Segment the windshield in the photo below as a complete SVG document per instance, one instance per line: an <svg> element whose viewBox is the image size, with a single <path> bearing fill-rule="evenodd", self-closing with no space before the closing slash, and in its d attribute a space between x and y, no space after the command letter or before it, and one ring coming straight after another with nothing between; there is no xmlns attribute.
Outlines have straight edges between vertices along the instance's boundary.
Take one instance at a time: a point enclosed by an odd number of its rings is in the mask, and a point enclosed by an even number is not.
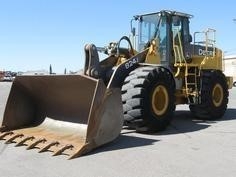
<svg viewBox="0 0 236 177"><path fill-rule="evenodd" d="M139 47L139 51L145 48L143 47L152 39L156 37L159 30L158 30L160 22L160 14L158 13L159 14L155 14L145 15L141 17L139 24L139 41L138 39Z"/></svg>
<svg viewBox="0 0 236 177"><path fill-rule="evenodd" d="M140 15L139 22L138 39L138 43L137 47L138 51L141 51L145 49L151 40L156 39L158 42L157 50L160 55L162 63L163 62L167 61L166 60L167 36L167 31L166 16L162 16L161 13L156 13L154 14L149 14L141 16Z"/></svg>

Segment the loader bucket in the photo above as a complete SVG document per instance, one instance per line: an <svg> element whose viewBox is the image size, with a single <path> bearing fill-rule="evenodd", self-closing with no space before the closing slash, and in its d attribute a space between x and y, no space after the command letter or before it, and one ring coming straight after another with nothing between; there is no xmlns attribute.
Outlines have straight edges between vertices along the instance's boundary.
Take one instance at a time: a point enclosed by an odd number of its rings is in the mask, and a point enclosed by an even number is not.
<svg viewBox="0 0 236 177"><path fill-rule="evenodd" d="M4 114L2 125L0 129L0 140L6 140L6 143L16 143L16 146L26 145L27 149L38 148L39 152L50 151L55 155L64 154L69 155L69 158L74 158L86 153L99 146L114 140L120 133L123 123L123 115L120 88L107 89L103 81L82 75L50 75L48 76L18 76L14 81L9 95Z"/></svg>

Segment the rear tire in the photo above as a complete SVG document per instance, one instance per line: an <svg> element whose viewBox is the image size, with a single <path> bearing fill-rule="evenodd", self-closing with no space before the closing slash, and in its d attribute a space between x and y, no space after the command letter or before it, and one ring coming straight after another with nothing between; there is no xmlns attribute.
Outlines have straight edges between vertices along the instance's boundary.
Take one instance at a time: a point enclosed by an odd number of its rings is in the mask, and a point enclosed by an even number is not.
<svg viewBox="0 0 236 177"><path fill-rule="evenodd" d="M201 78L202 80L201 100L201 104L197 105L191 105L189 106L191 111L196 118L204 120L213 120L221 118L224 114L227 108L228 100L228 95L229 95L227 83L225 76L221 71L216 70L212 70L210 71L204 71Z"/></svg>
<svg viewBox="0 0 236 177"><path fill-rule="evenodd" d="M175 109L175 82L173 78L171 73L167 69L160 67L156 68L150 67L140 67L130 73L128 77L125 79L124 84L122 88L122 96L125 124L126 125L132 128L136 128L137 131L141 131L154 132L163 130L167 127L171 120Z"/></svg>

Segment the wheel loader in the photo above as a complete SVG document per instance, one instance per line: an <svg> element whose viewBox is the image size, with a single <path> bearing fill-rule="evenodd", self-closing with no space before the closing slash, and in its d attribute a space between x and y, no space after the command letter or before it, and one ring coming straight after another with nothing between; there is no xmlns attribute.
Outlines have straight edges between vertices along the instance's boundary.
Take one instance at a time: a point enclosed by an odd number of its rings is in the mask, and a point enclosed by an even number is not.
<svg viewBox="0 0 236 177"><path fill-rule="evenodd" d="M193 37L190 33L189 22L193 15L174 11L163 10L159 12L135 16L131 21L131 37L124 36L117 42L112 42L106 47L97 47L93 44L86 44L85 49L85 65L82 73L74 75L19 76L13 82L6 106L0 132L0 139L8 143L16 143L16 146L27 146L27 149L38 148L39 152L50 151L55 155L66 154L71 159L87 153L97 147L112 141L118 137L124 125L145 132L153 132L165 130L172 118L177 104L188 104L191 112L197 119L212 120L222 117L227 109L228 97L228 89L232 88L232 78L224 75L222 71L222 51L215 47L215 29L210 29L200 32L195 32ZM108 57L100 61L98 52L104 52Z"/></svg>

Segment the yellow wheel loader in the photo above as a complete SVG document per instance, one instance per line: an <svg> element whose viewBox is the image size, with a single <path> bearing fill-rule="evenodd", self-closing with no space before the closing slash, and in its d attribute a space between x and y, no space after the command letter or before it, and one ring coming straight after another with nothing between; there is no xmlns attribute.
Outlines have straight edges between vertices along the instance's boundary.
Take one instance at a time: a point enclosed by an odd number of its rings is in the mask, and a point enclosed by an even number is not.
<svg viewBox="0 0 236 177"><path fill-rule="evenodd" d="M0 132L0 139L8 143L16 143L16 147L26 145L27 149L38 148L39 152L50 151L55 155L66 154L71 158L77 157L113 140L119 135L123 125L134 128L138 131L154 132L165 129L171 120L177 104L188 104L192 113L199 119L216 119L222 117L227 108L228 98L228 89L232 87L232 78L224 75L222 71L222 51L215 47L215 30L211 29L201 32L194 33L194 38L189 33L189 22L191 15L179 12L164 10L156 13L133 16L135 18L131 20L132 34L130 38L124 36L117 42L111 42L107 47L101 48L91 44L85 46L85 66L82 74L74 75L23 76L15 77L7 103ZM98 51L102 51L109 56L103 60L99 61ZM124 42L128 44L128 47L121 46Z"/></svg>

